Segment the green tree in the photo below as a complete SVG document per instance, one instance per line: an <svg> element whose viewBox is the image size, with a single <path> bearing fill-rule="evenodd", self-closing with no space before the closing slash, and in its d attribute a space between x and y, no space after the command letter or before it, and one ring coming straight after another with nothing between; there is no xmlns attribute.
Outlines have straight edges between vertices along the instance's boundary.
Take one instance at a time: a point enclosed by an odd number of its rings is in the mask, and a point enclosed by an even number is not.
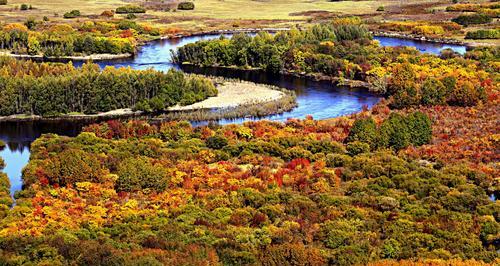
<svg viewBox="0 0 500 266"><path fill-rule="evenodd" d="M375 122L371 116L367 118L357 119L354 123L350 130L349 134L346 140L347 142L360 141L369 144L372 148L377 135L377 127Z"/></svg>

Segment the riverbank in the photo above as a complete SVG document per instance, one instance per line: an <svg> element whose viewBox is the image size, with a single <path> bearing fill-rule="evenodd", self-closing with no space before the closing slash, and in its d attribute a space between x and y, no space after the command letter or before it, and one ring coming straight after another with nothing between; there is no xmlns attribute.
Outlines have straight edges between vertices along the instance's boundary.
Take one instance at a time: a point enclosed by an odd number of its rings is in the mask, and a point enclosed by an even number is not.
<svg viewBox="0 0 500 266"><path fill-rule="evenodd" d="M130 108L124 108L96 114L65 114L57 116L46 117L38 115L29 115L21 114L6 116L0 116L0 122L5 121L11 122L26 121L92 121L107 120L127 118L153 118L158 115L156 118L160 117L184 120L193 120L198 121L201 119L191 119L189 118L201 117L202 113L204 117L219 117L217 119L245 117L250 114L253 116L268 115L282 113L290 110L297 106L294 93L285 89L267 85L243 81L226 80L221 78L213 78L217 85L218 95L187 106L174 106L161 113L148 113L140 111L135 111ZM235 115L237 110L241 113L239 117ZM215 113L215 116L210 116L211 111ZM241 110L249 110L245 113ZM260 106L259 111L255 108Z"/></svg>
<svg viewBox="0 0 500 266"><path fill-rule="evenodd" d="M426 42L435 43L440 43L454 45L458 45L465 46L468 50L476 47L487 46L493 46L496 44L483 42L479 42L472 40L462 40L454 38L448 38L428 37L416 34L404 33L399 32L383 31L371 31L372 35L378 37L386 37L404 39Z"/></svg>
<svg viewBox="0 0 500 266"><path fill-rule="evenodd" d="M20 59L24 59L45 60L63 60L86 61L97 61L112 60L129 58L134 55L130 53L120 54L95 54L83 56L68 56L52 57L48 57L41 55L14 54L10 52L3 51L0 52L0 56L8 56Z"/></svg>

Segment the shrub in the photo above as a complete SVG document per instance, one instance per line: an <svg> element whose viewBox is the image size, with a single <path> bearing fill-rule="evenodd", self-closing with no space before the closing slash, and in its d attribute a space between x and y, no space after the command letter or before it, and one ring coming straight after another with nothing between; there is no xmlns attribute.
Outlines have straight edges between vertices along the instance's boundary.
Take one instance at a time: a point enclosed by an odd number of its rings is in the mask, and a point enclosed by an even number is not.
<svg viewBox="0 0 500 266"><path fill-rule="evenodd" d="M379 131L377 143L377 147L381 148L386 147L392 147L398 150L406 147L410 145L411 141L411 136L408 127L404 118L402 115L396 113L392 113L382 124Z"/></svg>
<svg viewBox="0 0 500 266"><path fill-rule="evenodd" d="M135 191L149 188L158 191L162 191L167 187L168 183L167 173L164 167L152 163L146 158L128 158L122 162L118 167L118 179L116 183L116 191Z"/></svg>
<svg viewBox="0 0 500 266"><path fill-rule="evenodd" d="M30 17L31 18L28 18L26 22L24 24L28 29L32 30L36 27L37 23L34 18Z"/></svg>
<svg viewBox="0 0 500 266"><path fill-rule="evenodd" d="M106 10L102 12L101 15L101 16L106 17L114 17L114 11L112 10Z"/></svg>
<svg viewBox="0 0 500 266"><path fill-rule="evenodd" d="M79 10L72 10L72 11L65 13L63 17L68 19L71 18L75 18L80 16L81 14Z"/></svg>
<svg viewBox="0 0 500 266"><path fill-rule="evenodd" d="M5 148L6 144L4 141L0 140L0 150L4 148Z"/></svg>
<svg viewBox="0 0 500 266"><path fill-rule="evenodd" d="M383 12L381 11L385 11L385 10L384 6L379 6L376 11Z"/></svg>
<svg viewBox="0 0 500 266"><path fill-rule="evenodd" d="M193 10L195 7L194 3L192 2L180 2L177 7L178 10Z"/></svg>
<svg viewBox="0 0 500 266"><path fill-rule="evenodd" d="M411 31L416 34L427 35L440 35L445 33L443 27L439 26L434 26L424 25L420 25L422 26L417 26Z"/></svg>
<svg viewBox="0 0 500 266"><path fill-rule="evenodd" d="M145 13L146 11L146 9L142 7L135 5L127 5L125 6L119 7L116 9L116 13L119 14L137 13Z"/></svg>
<svg viewBox="0 0 500 266"><path fill-rule="evenodd" d="M0 5L7 5L8 1L9 0L0 0Z"/></svg>
<svg viewBox="0 0 500 266"><path fill-rule="evenodd" d="M417 111L407 116L406 119L410 133L411 141L414 146L418 146L426 144L430 142L432 138L432 125L431 121L429 117L423 113Z"/></svg>
<svg viewBox="0 0 500 266"><path fill-rule="evenodd" d="M208 148L215 149L221 149L228 145L228 142L226 138L225 137L216 135L216 136L209 137L206 141L206 144Z"/></svg>
<svg viewBox="0 0 500 266"><path fill-rule="evenodd" d="M500 37L500 29L484 29L486 30L481 29L476 31L467 32L466 37L466 39L499 39Z"/></svg>
<svg viewBox="0 0 500 266"><path fill-rule="evenodd" d="M368 144L372 146L377 134L376 131L377 130L375 122L372 117L362 119L357 119L354 123L352 127L346 140L347 142L360 141Z"/></svg>
<svg viewBox="0 0 500 266"><path fill-rule="evenodd" d="M425 105L431 106L436 105L444 105L446 102L446 98L445 91L446 93L446 88L442 82L435 78L427 78L423 84L422 87L422 96L421 103Z"/></svg>
<svg viewBox="0 0 500 266"><path fill-rule="evenodd" d="M131 19L129 20L134 19L135 19L138 17L134 14L132 13L128 13L130 14L127 14L126 19Z"/></svg>
<svg viewBox="0 0 500 266"><path fill-rule="evenodd" d="M354 156L363 153L365 153L370 151L370 146L366 143L361 142L359 141L355 141L347 144L347 147L346 147L349 154L349 155Z"/></svg>
<svg viewBox="0 0 500 266"><path fill-rule="evenodd" d="M493 20L490 16L483 14L473 14L471 15L462 15L452 19L453 22L466 26L476 24L484 24L489 23Z"/></svg>
<svg viewBox="0 0 500 266"><path fill-rule="evenodd" d="M326 163L328 167L343 167L347 165L351 160L351 157L347 155L339 154L327 154L326 157Z"/></svg>
<svg viewBox="0 0 500 266"><path fill-rule="evenodd" d="M23 10L28 10L28 8L29 8L27 4L21 4L20 9Z"/></svg>

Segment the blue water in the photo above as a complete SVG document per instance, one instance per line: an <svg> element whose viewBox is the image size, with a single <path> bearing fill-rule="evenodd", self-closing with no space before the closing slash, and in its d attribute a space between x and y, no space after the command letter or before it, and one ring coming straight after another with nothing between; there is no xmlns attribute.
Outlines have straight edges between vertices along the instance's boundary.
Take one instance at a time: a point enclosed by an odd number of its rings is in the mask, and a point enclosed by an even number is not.
<svg viewBox="0 0 500 266"><path fill-rule="evenodd" d="M29 146L21 146L15 148L11 147L7 147L0 151L0 157L2 157L6 165L6 167L2 170L8 175L10 182L10 191L12 197L15 191L21 190L22 186L22 180L21 175L23 167L28 163L30 155ZM17 145L14 142L13 145Z"/></svg>
<svg viewBox="0 0 500 266"><path fill-rule="evenodd" d="M336 117L360 111L365 106L369 107L375 104L381 98L368 92L335 87L329 82L317 82L290 76L275 76L261 72L243 71L230 71L222 69L190 69L183 66L183 71L222 76L274 85L296 91L298 107L291 111L283 114L264 117L266 119L283 121L289 118L304 118L308 115L312 115L316 119L323 119ZM85 124L84 122L0 122L0 139L9 144L0 154L7 166L4 170L7 174L11 182L11 194L22 188L21 174L22 168L27 164L30 154L28 145L42 134L49 133L72 136L77 135ZM151 42L141 47L136 56L127 59L97 62L102 67L110 66L119 67L130 67L134 69L144 69L151 68L163 71L173 68L179 69L180 67L171 63L171 51L186 44L200 40L219 38L220 34L188 37ZM466 52L464 46L442 44L400 39L385 37L374 37L383 46L412 46L423 52L437 54L443 49L450 48L460 53ZM232 123L240 123L244 121L256 119L246 118L245 119L225 120L220 121L221 124ZM75 66L81 66L82 62L75 62Z"/></svg>

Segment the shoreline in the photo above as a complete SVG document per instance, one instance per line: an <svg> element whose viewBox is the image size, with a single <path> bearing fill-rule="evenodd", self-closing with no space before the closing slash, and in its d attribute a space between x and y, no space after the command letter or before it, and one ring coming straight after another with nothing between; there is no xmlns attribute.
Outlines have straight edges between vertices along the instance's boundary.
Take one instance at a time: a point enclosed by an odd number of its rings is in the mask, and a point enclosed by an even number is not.
<svg viewBox="0 0 500 266"><path fill-rule="evenodd" d="M467 50L470 49L483 46L487 47L489 46L493 46L493 44L486 43L473 41L469 42L454 38L447 38L427 37L422 35L406 33L401 32L385 31L370 31L374 37L387 37L403 39L418 41L433 43L438 43L454 45L458 45L465 46Z"/></svg>
<svg viewBox="0 0 500 266"><path fill-rule="evenodd" d="M120 54L95 54L83 56L70 56L52 57L48 57L41 55L16 54L10 53L12 52L8 52L2 51L4 52L0 52L0 56L7 56L20 59L27 59L44 60L48 59L49 60L63 60L86 61L97 61L112 60L129 58L135 55L130 53Z"/></svg>
<svg viewBox="0 0 500 266"><path fill-rule="evenodd" d="M276 105L273 111L264 114L267 115L278 114L296 108L295 95L292 91L272 86L245 81L223 80L213 79L221 84L217 86L217 90L221 89L217 96L211 97L199 102L186 106L172 106L161 112L148 113L141 111L135 111L131 108L125 108L113 110L96 114L66 114L55 116L27 115L20 114L5 116L0 116L0 122L33 122L38 121L42 122L49 121L94 121L133 118L149 118L154 119L159 116L168 116L172 114L178 118L181 114L187 117L193 116L192 114L199 116L201 111L206 115L211 112L217 113L217 117L226 118L223 113L248 108L251 106L263 106L276 104L282 101L286 102L284 110ZM228 118L235 118L234 114L230 114ZM289 103L294 101L294 105Z"/></svg>
<svg viewBox="0 0 500 266"><path fill-rule="evenodd" d="M318 82L323 81L331 81L334 86L347 87L353 89L359 88L360 89L369 89L370 85L368 82L360 80L355 80L326 75L319 73L303 73L283 70L278 74L285 76L290 76L307 79ZM184 62L180 65L194 66L200 68L204 68L227 69L239 71L261 71L266 72L261 68L248 68L233 66L204 66L198 65L188 62Z"/></svg>

